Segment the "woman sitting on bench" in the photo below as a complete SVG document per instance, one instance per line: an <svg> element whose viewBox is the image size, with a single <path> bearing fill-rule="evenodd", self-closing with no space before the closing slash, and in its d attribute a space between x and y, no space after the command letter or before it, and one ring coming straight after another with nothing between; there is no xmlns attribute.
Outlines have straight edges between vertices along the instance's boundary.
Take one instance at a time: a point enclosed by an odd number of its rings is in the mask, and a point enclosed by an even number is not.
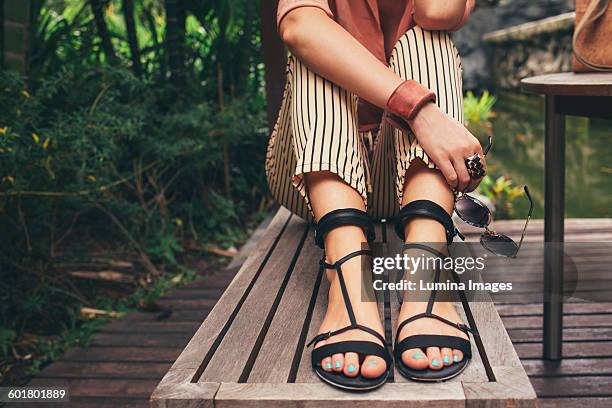
<svg viewBox="0 0 612 408"><path fill-rule="evenodd" d="M296 215L316 220L316 242L325 249L324 267L330 283L328 309L318 334L313 341L313 369L324 381L344 389L365 390L382 386L392 368L393 359L385 345L384 333L376 303L361 300L361 261L372 254L361 246L374 238L373 219L400 219L398 232L407 243L445 243L437 248L414 245L434 256L443 256L455 233L451 219L456 193L471 191L477 186L485 172L484 152L478 141L463 125L462 83L460 57L447 32L460 29L474 7L472 0L280 0L278 13L279 33L291 51L287 71L287 82L281 110L269 143L266 170L272 194ZM437 381L449 379L462 372L471 357L468 330L450 302L437 302L432 298L427 301L405 301L399 315L395 347L395 362L401 374L413 380Z"/></svg>

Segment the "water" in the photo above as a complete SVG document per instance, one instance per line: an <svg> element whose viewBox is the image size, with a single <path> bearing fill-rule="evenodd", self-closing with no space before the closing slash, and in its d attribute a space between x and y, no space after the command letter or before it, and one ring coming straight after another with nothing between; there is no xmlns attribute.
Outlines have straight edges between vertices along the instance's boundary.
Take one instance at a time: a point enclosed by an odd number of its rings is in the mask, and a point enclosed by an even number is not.
<svg viewBox="0 0 612 408"><path fill-rule="evenodd" d="M535 203L534 218L544 218L544 99L539 96L497 91L498 101L494 108L498 116L492 120L494 144L487 160L487 164L493 175L508 175L517 185L528 184ZM612 218L612 121L573 117L568 117L566 125L566 170L565 211L566 217L583 218ZM527 214L528 206L527 201L523 196L516 200L514 216L519 218Z"/></svg>

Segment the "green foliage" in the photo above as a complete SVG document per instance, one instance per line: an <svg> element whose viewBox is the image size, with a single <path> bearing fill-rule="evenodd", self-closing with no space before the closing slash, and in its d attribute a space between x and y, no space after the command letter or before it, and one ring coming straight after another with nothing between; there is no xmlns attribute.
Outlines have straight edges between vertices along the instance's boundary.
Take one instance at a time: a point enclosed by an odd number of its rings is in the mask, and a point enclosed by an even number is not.
<svg viewBox="0 0 612 408"><path fill-rule="evenodd" d="M268 203L263 165L267 140L257 4L248 0L178 2L188 14L184 44L166 44L164 2L153 0L135 0L136 27L143 69L142 75L133 74L121 0L105 1L105 18L119 62L108 65L89 3L75 0L42 0L32 35L30 69L27 78L0 70L0 231L0 376L10 370L10 365L25 363L33 372L71 346L85 344L104 319L88 320L78 313L83 305L104 310L131 310L143 301L150 302L176 284L192 279L194 275L185 265L190 256L202 259L209 244L230 248L246 237L246 229ZM101 252L104 258L125 257L134 260L137 285L119 293L93 281L75 278L66 264L86 264ZM167 49L185 48L185 72L181 84L169 80Z"/></svg>
<svg viewBox="0 0 612 408"><path fill-rule="evenodd" d="M471 91L468 91L464 98L464 112L466 121L466 125L474 133L478 136L491 134L491 126L490 119L496 116L493 110L493 107L498 99L485 90L480 97L476 97Z"/></svg>
<svg viewBox="0 0 612 408"><path fill-rule="evenodd" d="M507 177L503 176L495 178L490 175L486 175L483 179L478 188L478 192L488 197L494 204L496 208L496 219L506 219L514 217L514 203L517 198L525 196L523 187L514 185L513 181Z"/></svg>

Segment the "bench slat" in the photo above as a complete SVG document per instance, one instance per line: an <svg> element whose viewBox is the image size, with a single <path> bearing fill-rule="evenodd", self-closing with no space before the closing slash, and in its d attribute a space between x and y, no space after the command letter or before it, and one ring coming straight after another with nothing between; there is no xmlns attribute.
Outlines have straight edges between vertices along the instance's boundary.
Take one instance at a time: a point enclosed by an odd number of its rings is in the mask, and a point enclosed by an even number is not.
<svg viewBox="0 0 612 408"><path fill-rule="evenodd" d="M248 383L286 383L291 371L291 367L295 354L302 351L297 349L300 338L307 316L309 306L319 271L318 264L322 251L314 243L314 235L310 232L298 259L291 277L260 351L248 379Z"/></svg>
<svg viewBox="0 0 612 408"><path fill-rule="evenodd" d="M223 330L228 320L238 305L240 300L259 268L266 260L268 254L292 216L288 210L281 208L275 216L260 243L254 250L217 303L174 364L172 369L194 369L194 373L202 365L202 360L207 354Z"/></svg>
<svg viewBox="0 0 612 408"><path fill-rule="evenodd" d="M243 380L241 377L245 369L249 364L249 358L263 327L264 323L268 317L272 306L287 274L292 272L292 260L302 245L308 223L294 216L287 226L281 240L282 245L277 246L257 279L241 309L203 373L198 382L238 382Z"/></svg>
<svg viewBox="0 0 612 408"><path fill-rule="evenodd" d="M417 407L422 408L465 408L465 398L464 391L460 383L442 383L424 384L412 382L405 384L398 384L388 383L383 387L370 392L357 394L339 390L328 385L317 383L273 384L234 384L222 383L215 398L215 408L282 408L286 407L307 408L370 408L374 406L381 406L393 408Z"/></svg>

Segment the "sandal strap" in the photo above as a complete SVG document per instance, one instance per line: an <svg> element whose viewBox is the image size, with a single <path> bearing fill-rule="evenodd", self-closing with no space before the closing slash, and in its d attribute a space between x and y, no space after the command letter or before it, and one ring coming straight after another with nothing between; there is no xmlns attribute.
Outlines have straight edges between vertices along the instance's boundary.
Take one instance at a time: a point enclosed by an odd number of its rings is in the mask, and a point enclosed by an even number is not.
<svg viewBox="0 0 612 408"><path fill-rule="evenodd" d="M398 335L404 327L408 324L419 319L424 318L432 318L437 320L459 330L467 334L474 331L470 327L462 323L455 323L438 315L431 313L421 313L410 317L406 319L399 324L397 330Z"/></svg>
<svg viewBox="0 0 612 408"><path fill-rule="evenodd" d="M313 350L311 356L313 366L319 366L324 358L329 357L335 354L341 354L349 352L354 352L360 355L360 363L368 355L373 355L384 359L388 368L392 366L392 358L387 348L370 341L343 341L322 346Z"/></svg>
<svg viewBox="0 0 612 408"><path fill-rule="evenodd" d="M394 353L399 362L404 351L412 349L421 349L423 350L429 347L435 347L455 349L462 351L465 358L471 358L472 354L470 341L456 336L436 335L414 335L406 338L399 342L394 348Z"/></svg>
<svg viewBox="0 0 612 408"><path fill-rule="evenodd" d="M343 298L347 312L349 316L350 324L356 327L357 323L356 318L353 310L345 280L342 272L341 265L345 262L353 258L358 256L367 255L372 256L372 251L368 249L362 249L348 254L333 264L325 263L325 254L320 263L321 267L327 269L335 269L338 276Z"/></svg>
<svg viewBox="0 0 612 408"><path fill-rule="evenodd" d="M438 204L430 200L415 200L405 205L400 211L396 218L395 227L396 234L404 241L404 227L407 221L416 217L425 217L433 219L439 222L444 227L446 232L447 244L451 244L455 235L459 233L454 224L450 215Z"/></svg>
<svg viewBox="0 0 612 408"><path fill-rule="evenodd" d="M401 354L405 351L413 348L424 349L428 347L446 347L461 350L467 358L471 358L471 346L470 341L456 336L434 335L421 335L409 336L398 343L398 337L404 327L408 324L423 318L433 318L447 325L457 329L467 334L474 333L473 329L463 323L456 323L433 313L433 309L437 292L434 288L431 292L425 312L414 315L402 321L397 327L394 351L396 358L401 358ZM416 243L408 243L403 245L403 250L410 249L420 249L428 252L445 260L448 256L433 248L427 245ZM434 281L438 283L440 276L440 268L436 268Z"/></svg>
<svg viewBox="0 0 612 408"><path fill-rule="evenodd" d="M305 347L309 347L314 344L315 345L320 341L328 339L333 336L343 333L350 330L361 330L366 332L372 335L378 339L384 344L386 344L386 339L381 335L377 332L369 327L358 324L352 324L343 328L333 331L317 334Z"/></svg>
<svg viewBox="0 0 612 408"><path fill-rule="evenodd" d="M315 242L320 248L324 248L324 238L326 234L332 230L341 226L351 225L359 227L363 229L366 236L367 241L371 242L375 240L375 232L374 223L371 217L364 211L352 208L346 208L332 211L324 215L315 226Z"/></svg>

